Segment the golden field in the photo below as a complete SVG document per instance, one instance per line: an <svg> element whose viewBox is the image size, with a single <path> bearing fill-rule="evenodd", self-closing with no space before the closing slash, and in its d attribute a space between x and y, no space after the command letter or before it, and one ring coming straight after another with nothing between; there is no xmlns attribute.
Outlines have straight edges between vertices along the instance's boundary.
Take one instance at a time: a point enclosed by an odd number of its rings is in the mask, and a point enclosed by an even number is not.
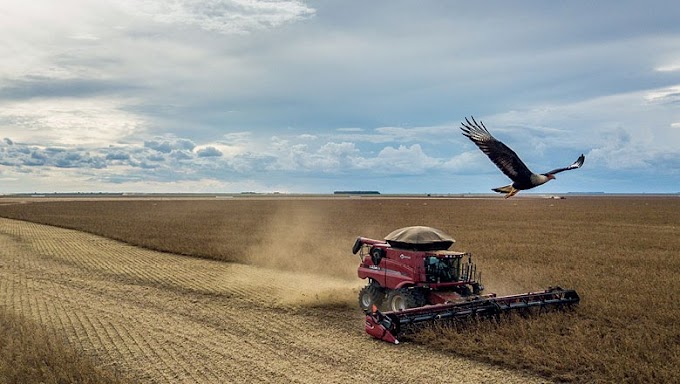
<svg viewBox="0 0 680 384"><path fill-rule="evenodd" d="M427 329L413 336L411 341L438 350L507 367L529 370L552 380L575 382L673 382L678 379L677 368L680 364L680 307L675 296L680 292L680 197L614 197L596 196L553 200L530 197L507 199L387 198L298 198L168 199L57 201L18 203L14 200L0 199L0 216L82 230L156 250L314 274L326 274L352 281L358 261L350 250L356 236L380 238L400 226L423 225L437 227L452 235L457 241L453 248L472 252L481 271L486 291L507 294L542 289L552 285L576 289L582 300L576 311L477 324L455 328L440 327Z"/></svg>
<svg viewBox="0 0 680 384"><path fill-rule="evenodd" d="M88 358L59 340L55 339L52 335L41 327L13 314L0 310L0 381L5 384L46 383L79 383L122 384L131 382L112 370L100 368Z"/></svg>

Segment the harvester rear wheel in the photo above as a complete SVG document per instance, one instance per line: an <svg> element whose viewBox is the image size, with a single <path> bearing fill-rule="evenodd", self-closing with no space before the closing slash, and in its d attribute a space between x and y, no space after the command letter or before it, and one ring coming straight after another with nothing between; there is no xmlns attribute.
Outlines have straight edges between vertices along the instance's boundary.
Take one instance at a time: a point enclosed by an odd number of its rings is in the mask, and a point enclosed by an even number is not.
<svg viewBox="0 0 680 384"><path fill-rule="evenodd" d="M387 305L389 311L401 311L410 308L420 307L426 304L425 292L418 288L401 288L399 289L390 291L387 296Z"/></svg>
<svg viewBox="0 0 680 384"><path fill-rule="evenodd" d="M371 283L366 286L362 288L359 294L359 304L362 310L366 312L372 310L373 305L380 307L384 300L385 296L384 289L375 283Z"/></svg>

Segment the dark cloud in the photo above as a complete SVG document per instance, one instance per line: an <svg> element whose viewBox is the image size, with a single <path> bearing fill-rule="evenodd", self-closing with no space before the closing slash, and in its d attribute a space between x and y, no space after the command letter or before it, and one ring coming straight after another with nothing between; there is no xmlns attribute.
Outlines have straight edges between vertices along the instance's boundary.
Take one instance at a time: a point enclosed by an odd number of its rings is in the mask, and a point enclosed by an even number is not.
<svg viewBox="0 0 680 384"><path fill-rule="evenodd" d="M68 168L89 168L98 169L105 168L109 160L105 155L92 154L88 151L81 148L37 147L13 142L10 146L6 141L2 141L6 144L0 147L0 164L15 167L17 170L23 166L30 167L39 167L43 166L47 167Z"/></svg>
<svg viewBox="0 0 680 384"><path fill-rule="evenodd" d="M154 153L155 154L149 154L146 158L146 160L154 162L161 162L165 160L165 157L162 155Z"/></svg>
<svg viewBox="0 0 680 384"><path fill-rule="evenodd" d="M155 169L159 167L160 166L156 163L150 163L146 161L142 161L135 165L137 167L144 169Z"/></svg>
<svg viewBox="0 0 680 384"><path fill-rule="evenodd" d="M161 141L153 140L144 142L144 147L149 148L162 153L170 153L174 150L181 150L190 151L194 149L196 145L193 141L185 139L176 139L172 140L165 140Z"/></svg>
<svg viewBox="0 0 680 384"><path fill-rule="evenodd" d="M192 159L194 155L190 152L179 150L173 150L169 156L177 160L185 160Z"/></svg>
<svg viewBox="0 0 680 384"><path fill-rule="evenodd" d="M48 157L45 153L47 151L41 150L35 150L31 152L31 154L30 158L37 161L41 162L43 164L47 161Z"/></svg>
<svg viewBox="0 0 680 384"><path fill-rule="evenodd" d="M199 157L220 157L224 154L221 151L214 147L210 146L208 146L197 151L198 158Z"/></svg>
<svg viewBox="0 0 680 384"><path fill-rule="evenodd" d="M109 160L116 160L123 161L130 160L130 154L120 151L115 151L117 152L113 152L106 155L106 159Z"/></svg>
<svg viewBox="0 0 680 384"><path fill-rule="evenodd" d="M222 154L217 148L210 146L203 148L197 153L192 152L196 145L190 140L173 138L164 140L146 141L144 147L118 144L114 147L93 148L73 147L43 147L18 143L8 139L0 141L0 165L12 167L17 171L23 167L35 168L41 167L99 169L126 166L138 169L140 171L128 171L132 177L136 172L165 170L167 174L181 174L188 166L185 160L191 160L200 157L221 158ZM196 164L197 169L195 173L202 173L201 167L215 166L206 164Z"/></svg>
<svg viewBox="0 0 680 384"><path fill-rule="evenodd" d="M169 142L145 141L144 144L145 147L150 148L159 152L165 153L169 153L173 150Z"/></svg>
<svg viewBox="0 0 680 384"><path fill-rule="evenodd" d="M80 153L67 153L63 156L56 156L54 160L54 166L61 168L74 168L78 166L81 162L83 157Z"/></svg>

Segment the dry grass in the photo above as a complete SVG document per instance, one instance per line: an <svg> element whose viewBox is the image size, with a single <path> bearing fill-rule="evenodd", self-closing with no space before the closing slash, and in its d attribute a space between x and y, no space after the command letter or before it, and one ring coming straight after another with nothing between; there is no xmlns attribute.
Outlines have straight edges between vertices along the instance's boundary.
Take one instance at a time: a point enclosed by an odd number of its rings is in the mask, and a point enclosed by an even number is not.
<svg viewBox="0 0 680 384"><path fill-rule="evenodd" d="M0 308L0 382L6 384L43 383L48 384L52 383L113 384L130 382L110 370L96 366L93 361L70 348L62 341L58 340L38 326L18 316L5 311Z"/></svg>
<svg viewBox="0 0 680 384"><path fill-rule="evenodd" d="M488 291L503 294L540 289L553 284L576 289L582 297L581 305L574 313L553 313L536 317L450 329L425 330L413 338L438 349L506 366L527 369L557 380L577 382L675 382L678 378L676 366L680 366L680 309L676 297L680 289L680 199L648 197L600 197L547 200L527 197L509 200L385 199L273 200L172 201L168 200L129 201L62 201L17 205L0 205L0 215L83 230L154 249L315 273L326 273L354 280L357 260L349 251L356 235L380 238L396 228L411 225L427 225L440 228L457 238L456 249L474 252Z"/></svg>

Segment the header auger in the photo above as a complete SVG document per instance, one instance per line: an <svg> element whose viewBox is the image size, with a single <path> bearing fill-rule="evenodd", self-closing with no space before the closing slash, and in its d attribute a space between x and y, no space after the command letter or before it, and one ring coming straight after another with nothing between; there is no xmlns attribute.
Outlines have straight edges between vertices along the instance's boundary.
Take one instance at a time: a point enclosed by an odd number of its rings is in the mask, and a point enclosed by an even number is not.
<svg viewBox="0 0 680 384"><path fill-rule="evenodd" d="M360 254L361 262L358 268L358 276L369 281L359 294L359 305L366 314L365 330L369 335L388 342L397 343L400 332L411 325L445 319L461 319L479 316L498 316L502 313L512 311L527 311L534 307L541 310L572 305L579 303L579 296L575 291L552 287L542 291L499 297L494 294L482 294L481 274L474 264L470 253L449 251L449 247L455 242L451 237L436 229L428 227L406 227L393 232L381 240L358 237L351 252Z"/></svg>

